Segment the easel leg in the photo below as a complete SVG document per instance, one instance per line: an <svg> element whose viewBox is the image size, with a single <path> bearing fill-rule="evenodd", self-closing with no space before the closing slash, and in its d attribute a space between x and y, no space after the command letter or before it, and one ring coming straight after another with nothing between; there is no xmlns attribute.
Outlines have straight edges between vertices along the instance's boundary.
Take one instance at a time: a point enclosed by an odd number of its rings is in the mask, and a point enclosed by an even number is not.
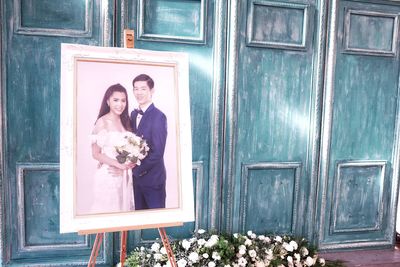
<svg viewBox="0 0 400 267"><path fill-rule="evenodd" d="M177 264L175 259L174 254L171 248L168 238L166 234L166 232L164 228L158 228L162 241L167 253L167 255L172 267L177 267Z"/></svg>
<svg viewBox="0 0 400 267"><path fill-rule="evenodd" d="M121 267L123 267L126 258L126 254L127 246L126 248L127 238L127 231L121 231L120 234L120 250L121 248L120 255L120 261Z"/></svg>
<svg viewBox="0 0 400 267"><path fill-rule="evenodd" d="M96 263L96 259L98 255L102 242L104 234L105 233L97 233L96 236L91 253L90 259L89 260L88 267L94 267Z"/></svg>

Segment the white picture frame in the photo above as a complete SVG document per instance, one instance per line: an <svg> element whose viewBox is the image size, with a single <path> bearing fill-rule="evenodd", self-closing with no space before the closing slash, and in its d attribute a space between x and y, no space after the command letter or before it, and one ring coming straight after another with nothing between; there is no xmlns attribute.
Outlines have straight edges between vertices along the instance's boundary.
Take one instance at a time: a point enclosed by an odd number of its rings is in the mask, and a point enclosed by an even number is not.
<svg viewBox="0 0 400 267"><path fill-rule="evenodd" d="M188 54L180 52L168 52L121 48L102 47L73 44L61 44L61 82L60 105L60 233L81 232L92 233L162 227L182 224L183 222L194 221L194 202L192 174L191 125L190 116L189 89L189 73ZM127 88L129 104L129 114L136 107L132 83L133 77L143 73L147 74L154 79L154 89L153 102L167 117L168 133L164 156L167 173L166 198L166 207L159 209L137 210L118 212L112 212L90 213L91 195L95 194L92 187L93 181L92 174L100 164L91 155L91 134L104 93L108 86L118 83Z"/></svg>

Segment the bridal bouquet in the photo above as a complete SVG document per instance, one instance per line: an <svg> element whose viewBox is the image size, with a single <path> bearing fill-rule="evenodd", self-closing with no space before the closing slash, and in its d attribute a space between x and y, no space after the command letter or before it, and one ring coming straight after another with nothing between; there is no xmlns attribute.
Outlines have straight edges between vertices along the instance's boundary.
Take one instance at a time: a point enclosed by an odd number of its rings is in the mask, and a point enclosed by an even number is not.
<svg viewBox="0 0 400 267"><path fill-rule="evenodd" d="M142 160L147 156L149 149L148 145L144 139L130 132L126 132L121 138L115 146L116 151L118 155L116 157L117 161L122 164L129 162L135 163L136 165L140 165Z"/></svg>

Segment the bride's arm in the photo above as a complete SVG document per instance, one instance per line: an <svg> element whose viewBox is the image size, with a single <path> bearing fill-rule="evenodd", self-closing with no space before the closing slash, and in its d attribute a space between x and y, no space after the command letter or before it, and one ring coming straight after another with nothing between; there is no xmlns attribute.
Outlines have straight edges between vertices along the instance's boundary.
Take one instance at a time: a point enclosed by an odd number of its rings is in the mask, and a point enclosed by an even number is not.
<svg viewBox="0 0 400 267"><path fill-rule="evenodd" d="M101 164L104 164L115 167L119 169L123 170L130 169L127 167L130 167L120 163L115 159L110 157L103 153L101 148L97 143L98 137L96 137L94 141L91 148L92 150L92 157L96 160ZM107 129L105 124L103 118L101 118L96 121L92 134L96 136L102 131L104 131Z"/></svg>
<svg viewBox="0 0 400 267"><path fill-rule="evenodd" d="M92 146L92 156L93 158L101 163L106 164L110 166L113 166L119 169L126 170L124 169L129 169L129 166L120 163L115 159L113 159L101 152L101 148L95 143L93 143Z"/></svg>

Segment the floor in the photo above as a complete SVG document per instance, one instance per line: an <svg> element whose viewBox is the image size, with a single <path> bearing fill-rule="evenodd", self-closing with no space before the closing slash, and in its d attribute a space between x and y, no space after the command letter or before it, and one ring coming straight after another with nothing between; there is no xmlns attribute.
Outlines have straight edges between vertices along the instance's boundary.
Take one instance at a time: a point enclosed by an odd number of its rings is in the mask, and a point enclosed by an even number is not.
<svg viewBox="0 0 400 267"><path fill-rule="evenodd" d="M328 260L341 260L344 264L347 267L396 267L396 266L400 267L400 244L398 243L393 249L377 250L366 250L360 251L342 252L324 253L320 253L320 256Z"/></svg>

